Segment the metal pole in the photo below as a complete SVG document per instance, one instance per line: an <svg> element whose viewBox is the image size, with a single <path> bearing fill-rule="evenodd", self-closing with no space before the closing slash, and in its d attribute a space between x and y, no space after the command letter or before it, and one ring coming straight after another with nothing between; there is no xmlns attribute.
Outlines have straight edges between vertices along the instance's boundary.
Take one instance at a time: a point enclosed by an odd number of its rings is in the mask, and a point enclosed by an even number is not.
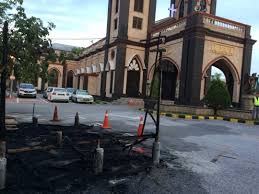
<svg viewBox="0 0 259 194"><path fill-rule="evenodd" d="M3 48L2 52L3 54L2 63L2 67L1 84L1 91L0 96L1 94L0 111L0 140L3 141L5 140L5 102L6 82L7 66L8 48L8 21L4 22L3 35Z"/></svg>
<svg viewBox="0 0 259 194"><path fill-rule="evenodd" d="M5 95L6 89L6 81L7 67L8 47L8 23L6 22L4 23L3 34L3 52L2 50L3 56L2 61L2 65L1 84L1 91L0 96L1 94L0 101L1 101L0 104L0 190L4 189L5 188L6 180L6 168L7 160L5 155L6 151L6 146L5 129L6 131L5 124L5 101L6 93Z"/></svg>
<svg viewBox="0 0 259 194"><path fill-rule="evenodd" d="M156 139L155 139L157 143L159 141L159 137L160 125L160 110L161 94L161 76L162 78L161 73L162 73L161 68L162 52L163 51L159 51L159 66L158 70L159 69L158 73L159 79L158 77L159 81L159 89L158 93L157 106L157 121L156 125L157 123L156 128Z"/></svg>
<svg viewBox="0 0 259 194"><path fill-rule="evenodd" d="M162 55L164 51L163 49L159 49L159 70L158 74L159 78L159 87L157 103L157 113L156 130L156 135L155 140L153 144L153 148L152 153L153 163L154 165L158 165L160 162L160 141L159 143L160 135L160 111L161 93L161 86L162 80L161 82L162 66L161 68Z"/></svg>

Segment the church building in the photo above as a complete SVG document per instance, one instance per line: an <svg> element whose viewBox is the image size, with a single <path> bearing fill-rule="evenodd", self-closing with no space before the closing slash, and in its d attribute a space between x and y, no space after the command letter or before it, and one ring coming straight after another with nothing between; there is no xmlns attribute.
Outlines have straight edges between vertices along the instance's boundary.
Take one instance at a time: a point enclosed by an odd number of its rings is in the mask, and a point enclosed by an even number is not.
<svg viewBox="0 0 259 194"><path fill-rule="evenodd" d="M64 82L66 86L88 90L90 94L97 96L106 96L107 98L118 99L122 97L140 98L145 96L149 91L152 78L155 67L155 63L156 53L150 51L156 48L156 44L149 41L152 37L157 37L160 33L166 37L160 47L167 49L163 56L160 69L162 69L162 100L188 105L200 105L202 100L206 94L211 77L211 68L215 67L221 70L225 75L227 87L232 98L233 104L239 104L241 100L243 92L245 75L250 74L252 51L255 41L251 39L250 31L251 26L224 18L216 16L216 12L217 0L168 0L168 5L172 4L170 10L171 12L170 17L157 21L155 19L157 2L154 0L109 0L108 10L107 31L106 37L97 42L85 49L84 53L77 61L67 64L66 70L63 74Z"/></svg>

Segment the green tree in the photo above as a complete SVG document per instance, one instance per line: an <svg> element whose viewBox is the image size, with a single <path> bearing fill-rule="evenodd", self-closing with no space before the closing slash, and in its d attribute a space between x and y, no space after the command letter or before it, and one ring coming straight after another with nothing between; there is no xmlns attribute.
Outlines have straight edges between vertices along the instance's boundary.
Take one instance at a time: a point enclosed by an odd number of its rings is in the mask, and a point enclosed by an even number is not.
<svg viewBox="0 0 259 194"><path fill-rule="evenodd" d="M24 0L4 0L0 4L0 25L3 21L7 20L9 24L9 51L10 55L15 57L15 61L10 59L9 62L9 72L11 72L15 62L15 75L19 81L34 83L34 85L37 81L38 76L46 74L47 70L48 63L45 59L52 58L48 55L53 55L53 49L51 49L51 41L48 37L50 31L56 26L52 23L50 23L45 27L41 19L34 17L27 17L25 10L22 5ZM0 37L2 40L2 32L0 32ZM3 45L1 40L0 47ZM0 53L0 57L2 60L2 56Z"/></svg>
<svg viewBox="0 0 259 194"><path fill-rule="evenodd" d="M151 98L156 99L158 98L159 94L159 88L160 90L159 83L159 72L156 72L154 75L154 76L151 83L151 95L150 93Z"/></svg>
<svg viewBox="0 0 259 194"><path fill-rule="evenodd" d="M231 98L226 86L226 84L222 81L220 80L220 76L215 76L212 80L208 91L204 99L205 103L210 107L214 109L214 114L216 115L218 110L222 109L227 108L231 105Z"/></svg>

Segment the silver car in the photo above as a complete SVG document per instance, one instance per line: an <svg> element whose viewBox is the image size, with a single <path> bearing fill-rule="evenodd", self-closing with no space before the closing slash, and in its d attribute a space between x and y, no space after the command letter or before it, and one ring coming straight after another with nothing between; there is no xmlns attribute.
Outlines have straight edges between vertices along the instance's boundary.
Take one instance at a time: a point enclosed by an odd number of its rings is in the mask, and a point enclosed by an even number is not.
<svg viewBox="0 0 259 194"><path fill-rule="evenodd" d="M94 101L94 100L93 96L89 95L89 93L85 90L75 90L72 95L72 100L73 102L84 103L88 103L92 104Z"/></svg>
<svg viewBox="0 0 259 194"><path fill-rule="evenodd" d="M17 92L18 97L31 97L36 98L37 94L36 90L34 86L34 85L27 83L21 83L18 88L18 94Z"/></svg>

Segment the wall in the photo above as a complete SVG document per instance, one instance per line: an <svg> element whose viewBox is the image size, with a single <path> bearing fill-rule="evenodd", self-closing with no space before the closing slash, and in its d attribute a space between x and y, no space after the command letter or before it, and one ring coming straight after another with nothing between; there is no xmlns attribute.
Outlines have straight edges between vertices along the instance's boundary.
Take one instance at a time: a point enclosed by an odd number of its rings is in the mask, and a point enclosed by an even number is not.
<svg viewBox="0 0 259 194"><path fill-rule="evenodd" d="M202 70L203 74L209 68L207 67L211 65L218 59L225 58L230 61L230 66L232 62L234 67L229 68L233 75L234 81L233 102L234 102L238 103L240 94L239 95L240 89L240 81L242 69L243 55L243 45L241 44L225 40L210 37L206 36L205 39L204 54ZM204 95L204 91L205 83L204 75L201 75L201 86L200 99L203 99ZM222 48L220 49L215 49L215 46Z"/></svg>
<svg viewBox="0 0 259 194"><path fill-rule="evenodd" d="M144 4L143 13L137 12L134 11L134 6L135 0L130 0L129 20L128 27L128 39L131 40L139 42L139 40L144 39L146 39L147 35L148 23L149 5L149 1L151 0L144 0ZM142 29L141 30L132 28L133 24L133 16L135 16L143 19Z"/></svg>
<svg viewBox="0 0 259 194"><path fill-rule="evenodd" d="M163 58L166 58L171 59L175 62L179 69L180 71L181 69L182 53L183 43L183 39L181 38L176 40L168 42L164 45L161 45L161 47L166 49L166 53L163 54ZM148 70L149 80L152 80L154 68L153 67L155 63L156 55L156 53L155 52L151 52L149 58L149 68ZM155 49L155 47L150 48L153 49ZM180 72L179 73L180 75Z"/></svg>

